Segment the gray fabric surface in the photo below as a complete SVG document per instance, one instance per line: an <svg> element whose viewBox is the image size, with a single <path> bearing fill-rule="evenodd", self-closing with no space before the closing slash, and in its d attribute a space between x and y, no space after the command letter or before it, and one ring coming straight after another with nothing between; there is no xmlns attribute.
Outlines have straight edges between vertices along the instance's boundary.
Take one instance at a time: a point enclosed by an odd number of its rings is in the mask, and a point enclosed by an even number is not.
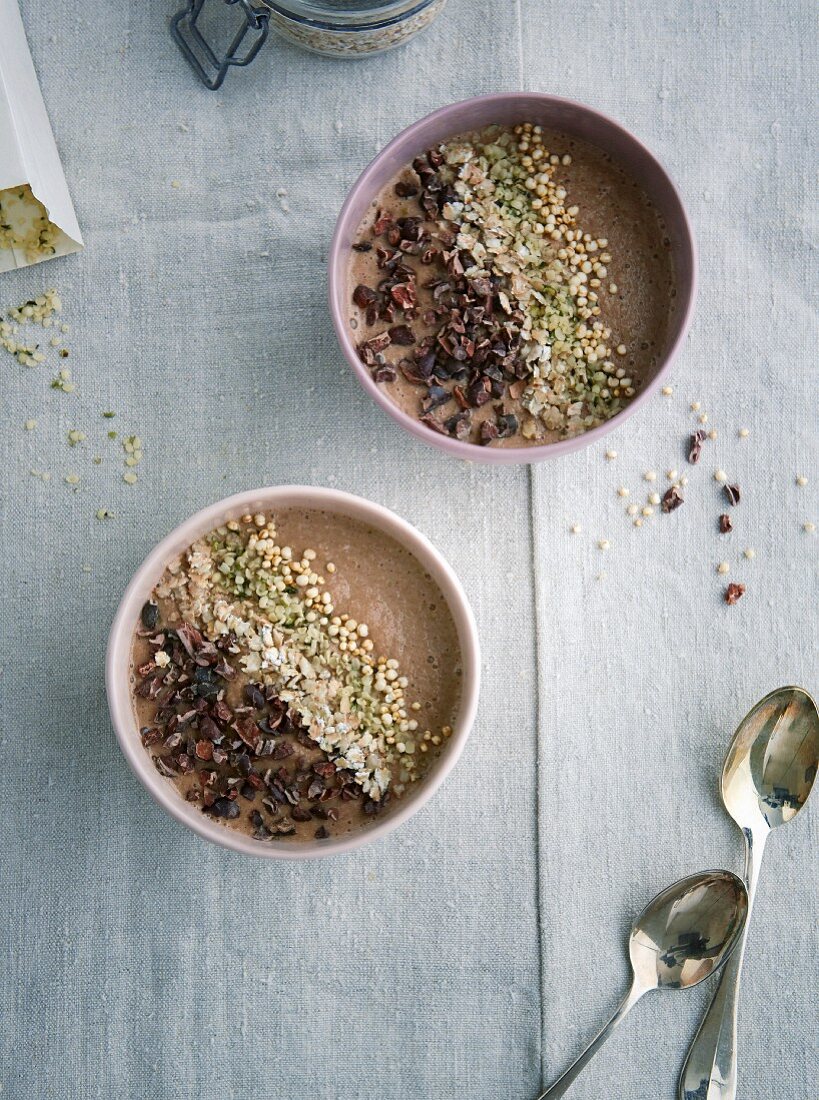
<svg viewBox="0 0 819 1100"><path fill-rule="evenodd" d="M2 915L0 1082L12 1100L97 1097L309 1100L526 1099L565 1065L616 1002L628 979L624 940L632 915L667 881L710 864L741 868L740 836L717 803L716 781L730 731L756 697L785 681L815 688L816 539L800 531L816 514L815 128L806 107L815 78L816 13L802 0L778 14L770 3L587 4L453 0L437 25L402 51L357 64L318 59L276 42L214 96L198 88L165 31L172 4L26 0L22 14L87 244L84 254L1 277L0 302L8 306L51 284L63 292L77 394L50 391L52 372L3 363L0 523L5 564L0 642L0 904ZM127 578L158 538L192 511L233 490L295 480L344 487L392 507L429 534L458 570L474 604L485 648L481 714L462 762L434 801L387 840L339 860L292 867L253 862L206 845L161 812L127 770L109 727L101 673L107 629ZM391 135L423 113L467 94L522 87L571 95L617 115L656 151L680 185L697 229L703 267L698 319L675 371L674 397L655 401L611 439L619 458L607 464L601 447L532 470L459 465L404 435L366 400L338 353L325 306L324 263L336 211L359 170ZM771 842L749 943L740 1025L741 1097L804 1100L816 1093L816 807ZM668 1097L707 992L649 998L573 1088L577 1100ZM622 483L642 492L641 471L680 465L691 400L700 400L718 431L676 517L633 530L614 491ZM146 443L139 485L124 486L120 459L91 466L107 407ZM746 493L729 543L713 536L716 464L735 474ZM736 608L723 607L715 564L751 545L758 557L735 565L749 592ZM72 426L94 436L81 454L64 443ZM76 493L61 481L74 468L84 477ZM105 505L117 516L103 525L93 515ZM30 477L30 467L52 471L47 484Z"/></svg>

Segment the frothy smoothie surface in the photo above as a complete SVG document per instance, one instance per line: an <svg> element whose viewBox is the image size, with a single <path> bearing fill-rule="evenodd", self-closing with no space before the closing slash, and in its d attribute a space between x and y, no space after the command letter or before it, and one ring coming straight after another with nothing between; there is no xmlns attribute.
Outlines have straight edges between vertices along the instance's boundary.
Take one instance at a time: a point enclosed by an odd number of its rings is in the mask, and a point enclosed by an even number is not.
<svg viewBox="0 0 819 1100"><path fill-rule="evenodd" d="M389 536L354 519L326 511L286 509L274 514L247 515L214 530L172 561L143 610L133 643L132 683L136 716L142 740L158 770L204 813L259 839L315 840L357 831L394 806L421 780L451 734L460 701L462 668L456 628L442 592L416 558Z"/></svg>
<svg viewBox="0 0 819 1100"><path fill-rule="evenodd" d="M349 263L350 326L362 360L395 403L436 432L481 445L522 447L570 438L605 422L625 407L655 373L664 350L676 299L669 239L659 215L637 181L603 151L567 134L551 133L528 123L513 128L496 126L455 138L427 151L398 173L375 199L358 232Z"/></svg>

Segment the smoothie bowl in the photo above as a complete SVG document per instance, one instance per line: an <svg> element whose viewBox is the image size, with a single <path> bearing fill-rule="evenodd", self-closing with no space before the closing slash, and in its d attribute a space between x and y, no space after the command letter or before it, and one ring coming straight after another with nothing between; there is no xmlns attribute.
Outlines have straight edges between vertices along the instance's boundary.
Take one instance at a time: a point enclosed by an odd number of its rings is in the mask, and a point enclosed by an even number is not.
<svg viewBox="0 0 819 1100"><path fill-rule="evenodd" d="M691 319L696 287L695 245L687 216L673 183L649 151L616 122L581 104L548 95L517 93L479 97L441 109L400 133L363 172L340 211L329 259L329 304L340 345L365 390L402 426L425 441L463 459L493 462L530 462L567 453L594 442L634 412L661 383L684 340Z"/></svg>
<svg viewBox="0 0 819 1100"><path fill-rule="evenodd" d="M111 630L106 665L106 685L112 721L123 752L135 773L165 810L206 838L244 853L282 859L307 858L346 851L391 831L428 800L457 761L473 722L477 705L480 667L476 626L467 599L453 571L424 536L388 510L347 493L311 487L285 486L238 494L197 513L163 540L142 564L125 592Z"/></svg>

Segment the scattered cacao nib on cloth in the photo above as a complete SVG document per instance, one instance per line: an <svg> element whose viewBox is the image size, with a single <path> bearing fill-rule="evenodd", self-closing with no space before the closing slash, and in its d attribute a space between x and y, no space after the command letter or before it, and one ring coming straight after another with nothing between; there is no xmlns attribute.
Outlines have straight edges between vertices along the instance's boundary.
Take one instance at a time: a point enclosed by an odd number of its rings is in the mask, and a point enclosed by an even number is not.
<svg viewBox="0 0 819 1100"><path fill-rule="evenodd" d="M696 464L699 460L703 443L707 437L705 432L701 430L697 430L691 437L689 446L688 461L691 464Z"/></svg>
<svg viewBox="0 0 819 1100"><path fill-rule="evenodd" d="M738 601L744 594L746 590L744 585L740 583L732 583L727 586L724 597L727 604L732 605L738 602Z"/></svg>
<svg viewBox="0 0 819 1100"><path fill-rule="evenodd" d="M661 506L663 513L669 513L680 507L684 503L684 499L680 490L677 485L672 485L665 493L662 498Z"/></svg>

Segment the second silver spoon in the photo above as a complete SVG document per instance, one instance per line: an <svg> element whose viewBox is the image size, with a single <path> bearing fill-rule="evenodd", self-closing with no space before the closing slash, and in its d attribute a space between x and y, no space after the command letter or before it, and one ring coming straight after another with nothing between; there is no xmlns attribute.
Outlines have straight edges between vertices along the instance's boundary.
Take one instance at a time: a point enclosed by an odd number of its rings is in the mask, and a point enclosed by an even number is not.
<svg viewBox="0 0 819 1100"><path fill-rule="evenodd" d="M583 1068L629 1011L646 992L656 988L679 989L692 987L709 976L730 954L744 926L748 906L747 889L737 876L727 871L705 871L677 882L658 895L649 903L633 925L629 941L629 952L634 974L632 987L612 1018L570 1068L543 1093L537 1100L553 1100L564 1095Z"/></svg>
<svg viewBox="0 0 819 1100"><path fill-rule="evenodd" d="M746 845L745 875L749 897L749 916L757 885L764 846L772 829L791 820L801 810L814 784L819 758L819 715L812 697L800 687L783 687L772 692L755 705L736 730L723 767L721 790L724 805L744 834ZM724 968L712 1000L688 1053L678 1085L678 1100L735 1100L737 1083L736 1037L739 983L748 926L747 922L737 949Z"/></svg>

